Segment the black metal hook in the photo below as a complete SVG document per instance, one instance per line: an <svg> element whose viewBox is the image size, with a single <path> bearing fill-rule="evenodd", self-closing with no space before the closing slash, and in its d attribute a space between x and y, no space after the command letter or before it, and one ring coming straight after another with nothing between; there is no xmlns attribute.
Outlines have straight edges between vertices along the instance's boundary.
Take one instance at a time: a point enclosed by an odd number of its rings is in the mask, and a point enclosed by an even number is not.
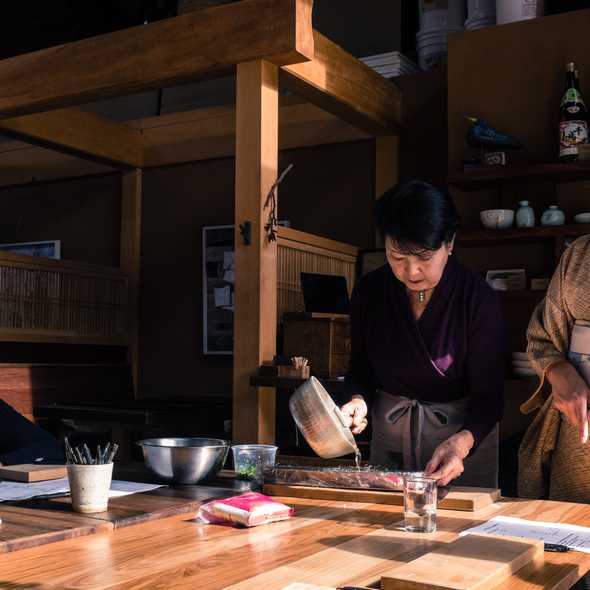
<svg viewBox="0 0 590 590"><path fill-rule="evenodd" d="M251 244L251 221L247 221L239 225L240 234L242 238L243 244L247 246Z"/></svg>

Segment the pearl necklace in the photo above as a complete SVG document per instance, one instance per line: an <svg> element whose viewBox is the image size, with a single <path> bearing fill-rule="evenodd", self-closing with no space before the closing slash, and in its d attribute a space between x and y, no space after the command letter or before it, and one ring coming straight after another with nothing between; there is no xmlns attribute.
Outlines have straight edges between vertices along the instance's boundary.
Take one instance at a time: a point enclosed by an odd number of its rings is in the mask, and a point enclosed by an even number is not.
<svg viewBox="0 0 590 590"><path fill-rule="evenodd" d="M418 293L418 298L419 302L424 302L426 298L426 294L425 290L419 290Z"/></svg>

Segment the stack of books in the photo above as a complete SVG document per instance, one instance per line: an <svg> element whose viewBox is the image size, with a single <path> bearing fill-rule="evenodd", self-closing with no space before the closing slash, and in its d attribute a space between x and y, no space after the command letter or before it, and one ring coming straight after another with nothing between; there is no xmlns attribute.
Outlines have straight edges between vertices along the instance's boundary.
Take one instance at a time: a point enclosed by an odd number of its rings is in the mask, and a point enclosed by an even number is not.
<svg viewBox="0 0 590 590"><path fill-rule="evenodd" d="M418 65L413 62L398 51L394 51L360 58L362 62L384 77L389 78L410 74L420 71Z"/></svg>

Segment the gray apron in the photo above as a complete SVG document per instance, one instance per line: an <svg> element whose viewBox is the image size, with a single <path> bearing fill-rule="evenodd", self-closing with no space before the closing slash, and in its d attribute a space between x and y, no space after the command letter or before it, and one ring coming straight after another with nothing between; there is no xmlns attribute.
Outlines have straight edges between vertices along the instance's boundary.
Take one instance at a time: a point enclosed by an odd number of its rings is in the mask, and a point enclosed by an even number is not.
<svg viewBox="0 0 590 590"><path fill-rule="evenodd" d="M372 420L371 463L405 471L422 471L438 445L458 431L464 422L468 399L462 399L445 403L424 402L380 391L376 395L372 411ZM477 450L464 461L465 472L452 483L457 485L496 488L498 483L498 424L481 443Z"/></svg>

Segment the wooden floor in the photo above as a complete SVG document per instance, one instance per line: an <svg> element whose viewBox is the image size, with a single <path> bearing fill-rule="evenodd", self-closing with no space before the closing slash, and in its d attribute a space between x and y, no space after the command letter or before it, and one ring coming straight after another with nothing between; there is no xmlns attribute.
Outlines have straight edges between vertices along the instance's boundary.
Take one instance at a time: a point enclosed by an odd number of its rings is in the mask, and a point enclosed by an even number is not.
<svg viewBox="0 0 590 590"><path fill-rule="evenodd" d="M0 589L12 590L79 589L127 589L280 590L292 582L305 582L334 588L341 585L368 585L378 583L384 573L421 555L440 544L452 541L462 529L501 513L532 519L590 525L590 505L535 501L503 501L476 513L441 511L438 516L438 533L426 536L402 532L399 528L402 515L399 507L382 505L293 498L281 499L296 509L296 516L293 520L247 530L196 523L193 513L180 515L5 554L0 556ZM497 588L516 590L547 588L564 590L590 568L590 555L570 551L564 554L545 553L545 563L529 564Z"/></svg>

